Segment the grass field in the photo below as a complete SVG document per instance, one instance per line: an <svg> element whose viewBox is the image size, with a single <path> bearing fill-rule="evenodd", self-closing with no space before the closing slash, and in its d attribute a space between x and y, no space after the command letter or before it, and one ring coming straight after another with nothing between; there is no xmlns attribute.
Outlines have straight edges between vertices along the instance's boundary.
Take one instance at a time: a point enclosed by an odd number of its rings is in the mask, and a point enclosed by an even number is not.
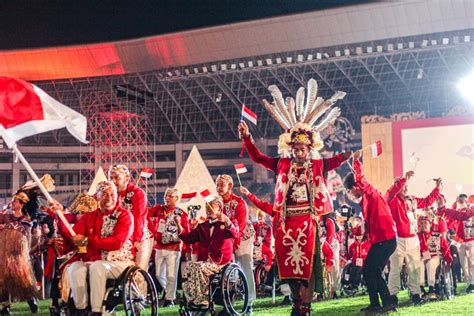
<svg viewBox="0 0 474 316"><path fill-rule="evenodd" d="M458 286L458 296L448 301L440 301L428 303L419 307L408 306L408 298L405 290L399 296L400 307L398 311L389 315L458 315L474 316L474 294L466 295L464 292L466 285L462 284ZM313 303L313 315L363 315L359 310L368 305L368 296L358 296L353 298L345 298L336 300ZM272 304L271 298L264 298L257 301L254 305L254 316L265 315L277 316L284 315L286 316L290 314L290 306L281 307ZM12 311L14 315L31 315L26 303L17 303L12 306ZM50 302L48 300L40 302L40 312L36 315L49 315L48 307ZM159 314L171 316L178 315L178 307L173 308L160 309ZM277 303L281 301L282 297L277 297Z"/></svg>

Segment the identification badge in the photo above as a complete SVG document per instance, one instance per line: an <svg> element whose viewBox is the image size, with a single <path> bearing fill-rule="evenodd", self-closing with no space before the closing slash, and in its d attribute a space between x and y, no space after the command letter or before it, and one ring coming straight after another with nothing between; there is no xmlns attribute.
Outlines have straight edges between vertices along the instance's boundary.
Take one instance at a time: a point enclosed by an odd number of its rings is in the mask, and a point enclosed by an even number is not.
<svg viewBox="0 0 474 316"><path fill-rule="evenodd" d="M426 251L424 253L423 251L422 258L423 260L427 260L431 259L431 257L430 252Z"/></svg>
<svg viewBox="0 0 474 316"><path fill-rule="evenodd" d="M306 185L302 184L304 185L295 185L294 187L294 191L296 198L296 202L299 203L303 203L308 201L308 196L307 189Z"/></svg>
<svg viewBox="0 0 474 316"><path fill-rule="evenodd" d="M159 233L163 233L165 231L166 223L164 219L161 219L159 223L158 229L157 230Z"/></svg>
<svg viewBox="0 0 474 316"><path fill-rule="evenodd" d="M356 266L359 267L363 267L363 259L361 258L356 258Z"/></svg>

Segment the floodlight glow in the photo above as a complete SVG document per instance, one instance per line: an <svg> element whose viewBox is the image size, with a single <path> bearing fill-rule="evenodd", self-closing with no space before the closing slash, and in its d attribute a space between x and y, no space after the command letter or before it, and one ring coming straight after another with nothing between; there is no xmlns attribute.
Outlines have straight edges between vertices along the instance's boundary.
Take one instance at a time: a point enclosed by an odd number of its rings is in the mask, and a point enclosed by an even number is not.
<svg viewBox="0 0 474 316"><path fill-rule="evenodd" d="M474 88L473 90L474 84L474 72L469 75L461 79L458 84L457 87L464 97L470 102L474 105Z"/></svg>

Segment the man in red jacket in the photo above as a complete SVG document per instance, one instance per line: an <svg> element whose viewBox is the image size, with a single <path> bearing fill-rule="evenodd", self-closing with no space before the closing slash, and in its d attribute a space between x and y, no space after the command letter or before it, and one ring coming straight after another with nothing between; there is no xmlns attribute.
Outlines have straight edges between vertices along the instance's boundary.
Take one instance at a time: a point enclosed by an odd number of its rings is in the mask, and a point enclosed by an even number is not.
<svg viewBox="0 0 474 316"><path fill-rule="evenodd" d="M124 165L115 165L110 167L108 174L109 179L114 182L117 188L119 197L117 203L123 208L131 212L133 216L133 233L132 238L134 246L135 258L135 263L141 268L147 271L153 245L153 236L148 228L147 219L147 199L143 190L136 185L130 182L130 173L128 168Z"/></svg>
<svg viewBox="0 0 474 316"><path fill-rule="evenodd" d="M265 215L266 214L259 210L257 212L257 217L258 221L253 224L255 232L254 245L254 250L253 254L254 260L263 260L265 263L265 270L268 271L271 269L273 262L273 253L271 249L272 231L272 227L265 222Z"/></svg>
<svg viewBox="0 0 474 316"><path fill-rule="evenodd" d="M408 274L408 287L412 295L412 302L416 305L421 305L423 302L419 285L421 269L420 244L417 234L417 221L415 213L417 208L425 208L430 206L435 202L438 197L441 184L441 179L436 181L436 186L428 196L424 198L419 198L408 195L407 181L414 176L414 171L408 171L403 178L397 179L385 194L385 198L389 205L391 213L396 225L397 231L397 248L390 258L390 269L388 283L388 287L393 300L398 301L397 295L400 290L400 273L405 260Z"/></svg>
<svg viewBox="0 0 474 316"><path fill-rule="evenodd" d="M456 233L458 240L462 242L459 248L459 255L465 279L469 285L465 292L470 293L474 293L474 205L470 205L466 203L462 203L458 205L458 210L442 208L439 211L451 220L457 222L456 229Z"/></svg>
<svg viewBox="0 0 474 316"><path fill-rule="evenodd" d="M363 274L370 300L370 305L362 310L369 312L388 312L396 309L396 302L392 300L385 281L382 277L382 272L387 263L389 258L396 249L396 228L388 205L382 194L369 183L365 178L362 172L362 164L358 159L360 156L360 151L356 151L353 156L353 167L355 174L349 173L344 180L344 187L349 198L359 203L361 207L363 216L366 224L366 232L371 246L363 267ZM379 294L382 300L383 308L380 307Z"/></svg>
<svg viewBox="0 0 474 316"><path fill-rule="evenodd" d="M248 209L246 203L241 197L232 194L233 182L232 176L223 174L225 175L219 175L216 180L216 189L218 194L222 197L224 205L223 212L232 221L238 225L239 235L234 245L236 260L243 270L248 282L249 294L249 308L248 313L251 313L252 309L252 304L256 297L255 281L253 271L253 243L255 231L254 230L252 224L248 218Z"/></svg>
<svg viewBox="0 0 474 316"><path fill-rule="evenodd" d="M179 264L181 256L182 242L179 238L178 226L175 222L175 217L179 218L180 224L186 232L189 228L189 221L186 213L176 205L179 198L177 189L171 188L167 188L165 192L165 205L158 204L150 208L148 213L149 219L155 239L155 262L156 276L160 284L166 293L165 298L164 307L173 307L176 294L178 276Z"/></svg>
<svg viewBox="0 0 474 316"><path fill-rule="evenodd" d="M102 306L106 288L106 279L118 278L127 267L134 264L133 247L131 238L133 230L133 219L131 213L117 205L117 191L113 182L104 181L99 184L97 190L97 197L99 201L99 208L92 212L84 214L72 228L76 234L73 238L66 230L64 237L72 240L76 246L87 246L87 252L74 258L79 261L72 263L67 272L70 281L72 296L75 306L80 311L75 315L85 315L85 310L89 304L89 296L92 315L97 316L102 315ZM50 207L55 211L63 211L62 205L56 202ZM86 289L90 288L90 296ZM90 282L88 287L87 280Z"/></svg>

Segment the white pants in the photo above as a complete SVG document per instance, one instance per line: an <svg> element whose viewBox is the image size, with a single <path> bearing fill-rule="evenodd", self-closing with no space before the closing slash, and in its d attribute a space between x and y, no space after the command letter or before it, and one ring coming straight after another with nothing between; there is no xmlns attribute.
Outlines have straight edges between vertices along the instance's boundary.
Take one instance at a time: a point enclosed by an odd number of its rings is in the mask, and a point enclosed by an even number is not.
<svg viewBox="0 0 474 316"><path fill-rule="evenodd" d="M89 280L90 286L90 304L92 312L102 312L102 307L106 289L106 279L117 279L128 266L133 265L133 262L129 261L121 262L114 262L99 260L100 261L88 262L83 262L81 261L75 262L68 268L68 275L70 282L72 295L76 309L86 309L88 306L89 297L87 281ZM90 278L86 278L88 274Z"/></svg>
<svg viewBox="0 0 474 316"><path fill-rule="evenodd" d="M421 270L424 276L424 270L423 268L426 268L427 280L428 286L434 287L436 282L436 271L438 267L440 264L440 258L439 256L435 256L425 262L423 266L422 264L422 270ZM421 284L424 285L423 278Z"/></svg>
<svg viewBox="0 0 474 316"><path fill-rule="evenodd" d="M163 289L165 289L166 294L165 299L168 300L175 300L176 296L177 283L178 275L179 264L181 255L181 251L175 251L160 249L155 249L155 269L156 277Z"/></svg>
<svg viewBox="0 0 474 316"><path fill-rule="evenodd" d="M333 252L334 265L331 273L330 274L334 292L335 292L339 289L341 273L340 264L340 246L339 241L335 238L334 237L332 245L331 243L331 248Z"/></svg>
<svg viewBox="0 0 474 316"><path fill-rule="evenodd" d="M136 254L135 262L137 266L146 271L148 271L149 263L149 262L153 248L153 246L154 238L150 238L148 239L142 240L140 244L140 249Z"/></svg>
<svg viewBox="0 0 474 316"><path fill-rule="evenodd" d="M388 288L391 295L396 295L400 290L400 274L404 261L406 262L408 278L408 288L413 295L417 294L421 294L420 285L421 262L420 245L418 236L406 238L397 237L397 247L394 253L390 257L390 268L388 284Z"/></svg>
<svg viewBox="0 0 474 316"><path fill-rule="evenodd" d="M256 298L256 293L254 276L253 271L253 244L254 238L250 238L244 241L242 240L238 248L235 252L236 261L242 269L246 277L248 285L249 293L249 300L250 306Z"/></svg>
<svg viewBox="0 0 474 316"><path fill-rule="evenodd" d="M474 285L474 239L473 241L465 242L460 246L459 251L459 256L465 280L465 282L469 284Z"/></svg>

